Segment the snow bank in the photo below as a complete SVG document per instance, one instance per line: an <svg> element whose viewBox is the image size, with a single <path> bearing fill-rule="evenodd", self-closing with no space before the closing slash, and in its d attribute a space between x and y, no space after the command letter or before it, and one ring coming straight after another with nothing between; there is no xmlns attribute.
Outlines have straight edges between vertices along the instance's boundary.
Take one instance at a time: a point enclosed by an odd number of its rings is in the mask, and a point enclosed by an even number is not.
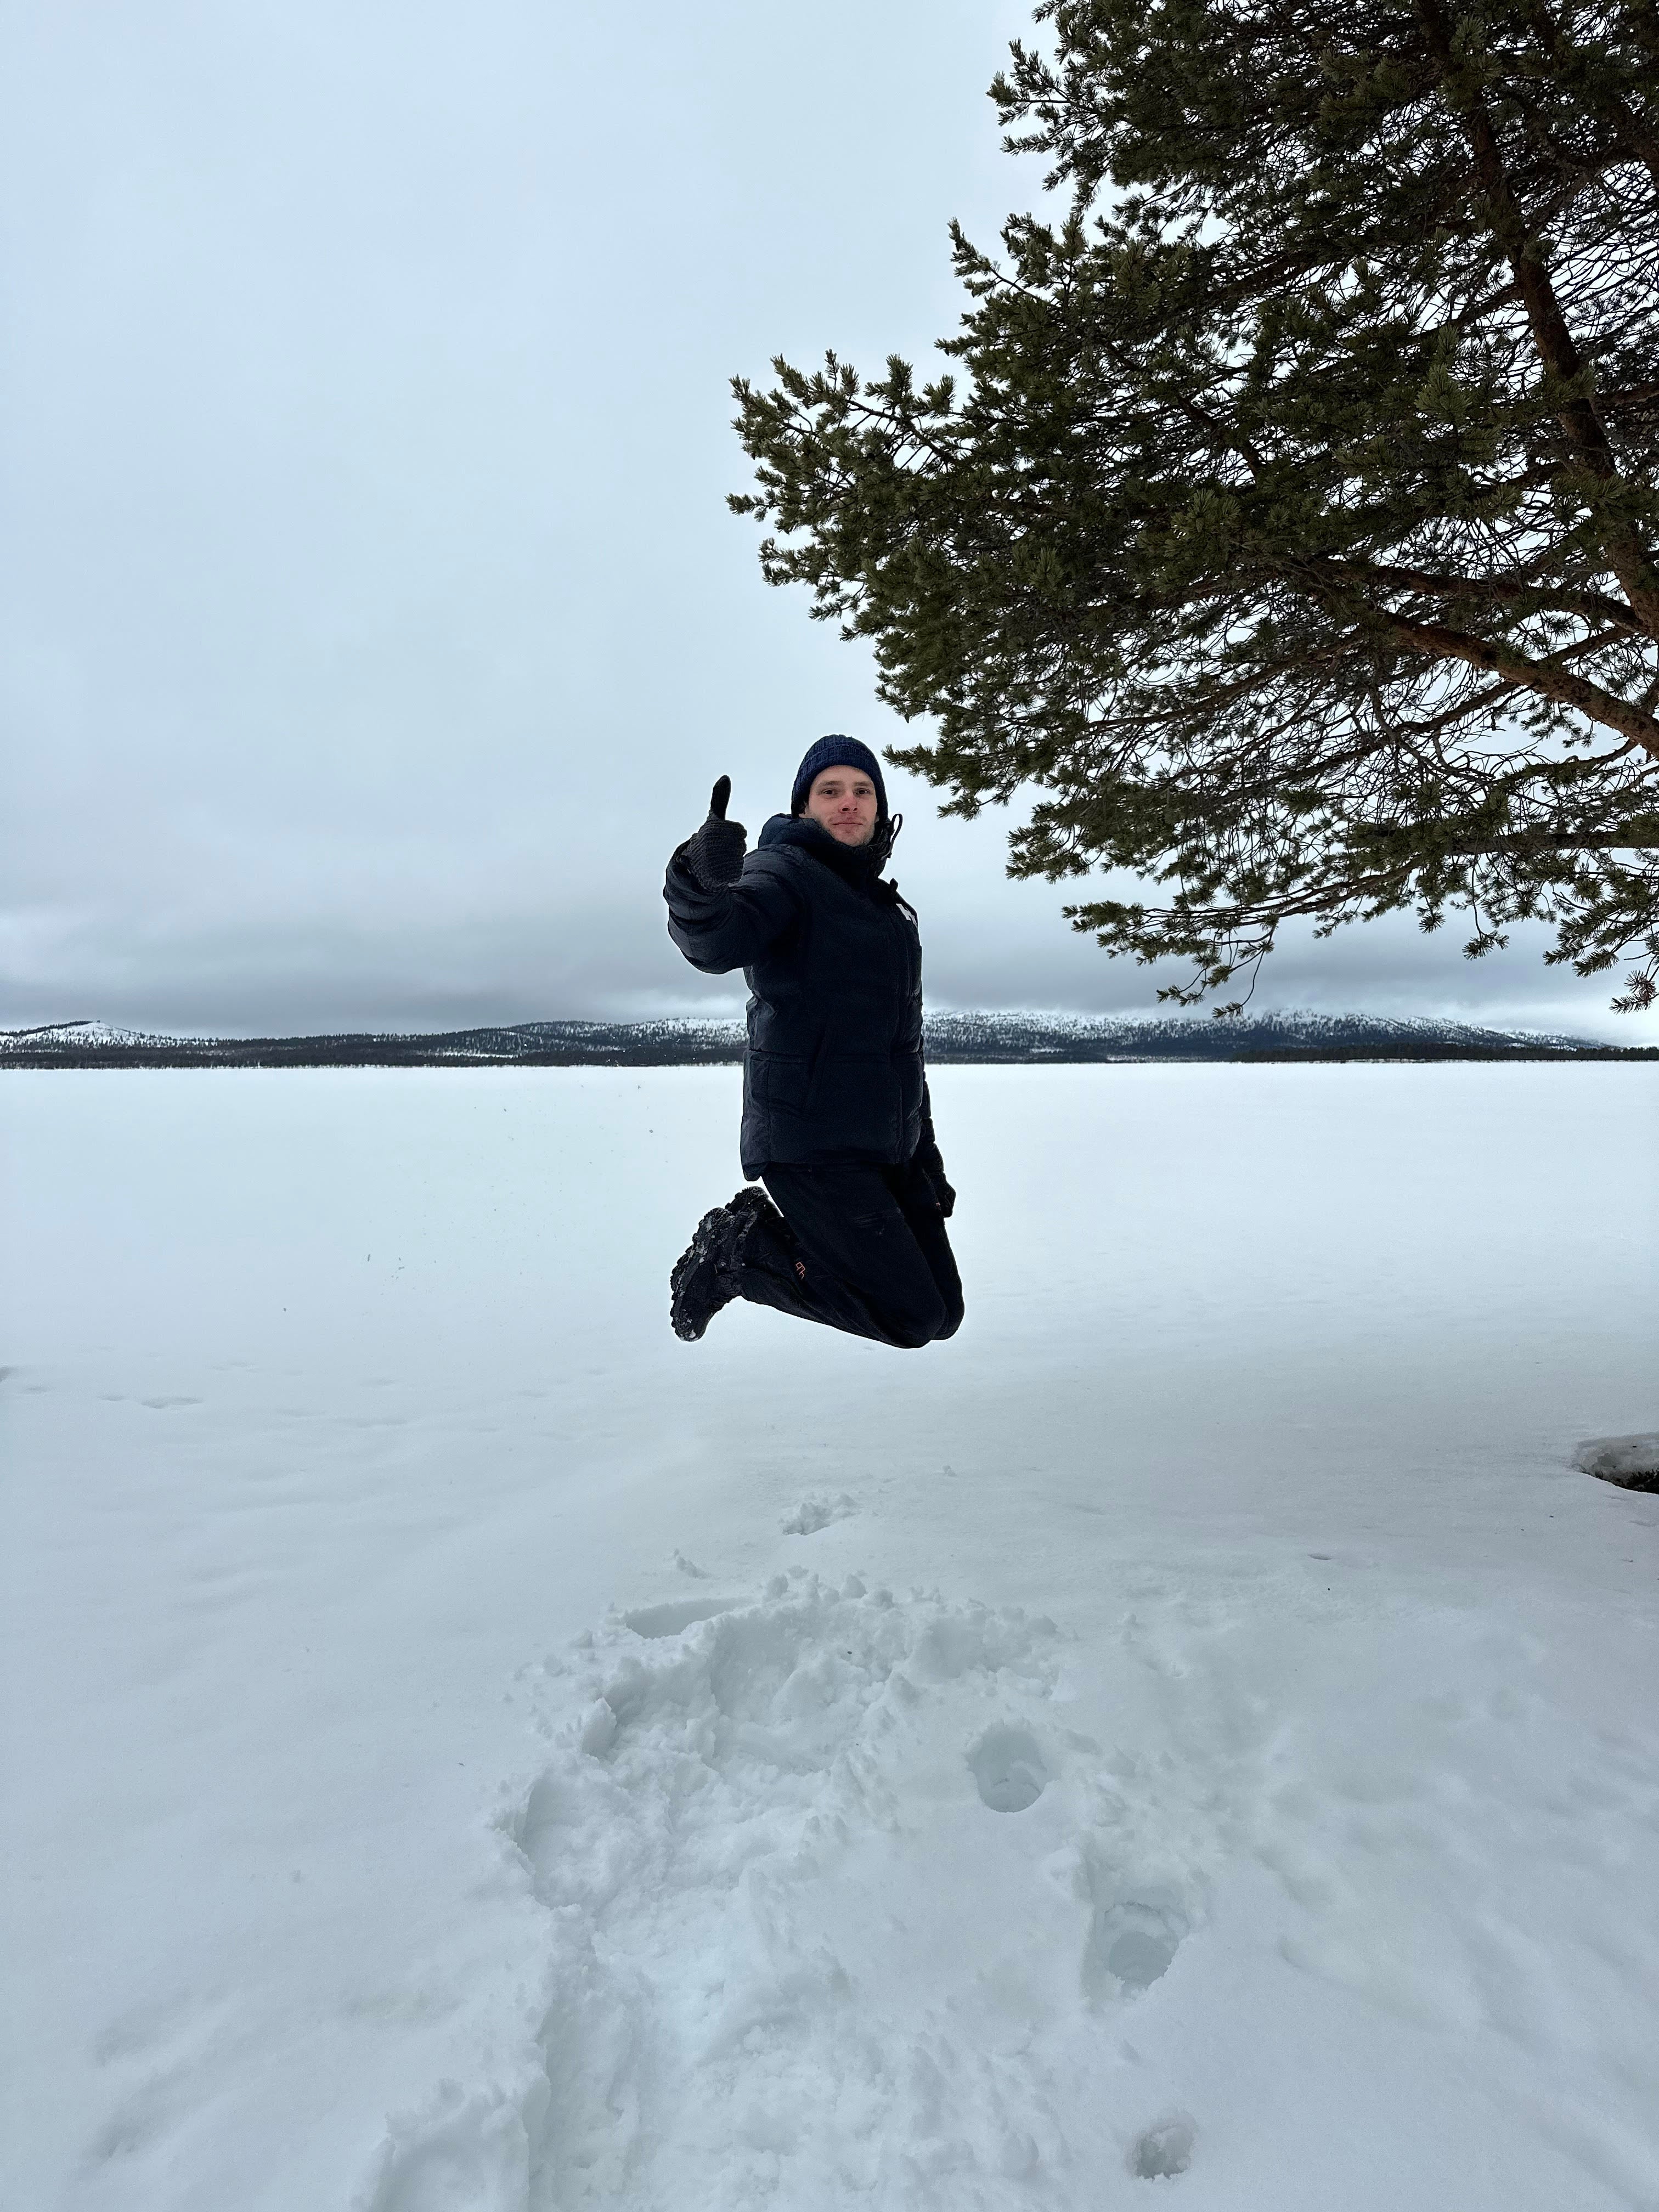
<svg viewBox="0 0 1659 2212"><path fill-rule="evenodd" d="M1624 1487L1638 1490L1659 1490L1659 1432L1590 1439L1578 1446L1573 1455L1573 1464L1585 1473Z"/></svg>

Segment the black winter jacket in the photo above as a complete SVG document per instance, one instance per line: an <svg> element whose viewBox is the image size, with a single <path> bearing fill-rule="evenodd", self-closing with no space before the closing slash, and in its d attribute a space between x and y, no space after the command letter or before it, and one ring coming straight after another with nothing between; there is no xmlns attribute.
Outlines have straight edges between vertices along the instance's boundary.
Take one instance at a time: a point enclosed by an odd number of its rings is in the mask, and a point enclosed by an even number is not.
<svg viewBox="0 0 1659 2212"><path fill-rule="evenodd" d="M694 967L715 975L742 966L750 988L740 1147L744 1174L751 1180L768 1164L807 1165L843 1160L920 1166L940 1184L944 1175L933 1135L923 1065L921 945L915 919L891 884L880 879L868 848L846 848L807 818L775 815L767 822L737 884L709 892L696 881L680 848L669 862L665 889L671 937Z"/></svg>

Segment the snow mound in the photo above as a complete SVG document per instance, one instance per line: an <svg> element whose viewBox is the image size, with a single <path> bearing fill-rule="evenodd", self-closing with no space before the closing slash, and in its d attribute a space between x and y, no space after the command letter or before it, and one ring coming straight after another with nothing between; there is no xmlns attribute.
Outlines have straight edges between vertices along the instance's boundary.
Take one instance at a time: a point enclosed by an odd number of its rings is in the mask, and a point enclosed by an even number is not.
<svg viewBox="0 0 1659 2212"><path fill-rule="evenodd" d="M1659 1431L1590 1439L1578 1445L1573 1455L1573 1464L1583 1472L1626 1488L1659 1492Z"/></svg>
<svg viewBox="0 0 1659 2212"><path fill-rule="evenodd" d="M545 1669L538 1692L555 1754L501 1820L508 1856L546 1912L550 1954L521 2066L507 2080L469 2092L447 2083L422 2115L395 2127L359 2203L365 2212L422 2212L442 2203L526 2212L622 2205L699 2212L744 2203L826 2212L854 2201L921 2208L1012 2207L1063 2176L1061 2198L1103 2167L1147 2177L1180 2172L1191 2152L1192 2123L1147 2112L1133 2087L1114 2097L1113 2022L1165 1974L1200 1911L1199 1882L1174 1849L1160 1869L1114 1863L1087 1798L1099 1747L1057 1724L1056 1691L1067 1640L1047 1618L822 1581L797 1568L757 1602L662 1606L616 1617Z"/></svg>
<svg viewBox="0 0 1659 2212"><path fill-rule="evenodd" d="M817 1533L835 1522L852 1516L857 1510L856 1502L849 1493L842 1492L833 1499L811 1496L804 1498L795 1511L780 1522L781 1533L787 1534L808 1535Z"/></svg>

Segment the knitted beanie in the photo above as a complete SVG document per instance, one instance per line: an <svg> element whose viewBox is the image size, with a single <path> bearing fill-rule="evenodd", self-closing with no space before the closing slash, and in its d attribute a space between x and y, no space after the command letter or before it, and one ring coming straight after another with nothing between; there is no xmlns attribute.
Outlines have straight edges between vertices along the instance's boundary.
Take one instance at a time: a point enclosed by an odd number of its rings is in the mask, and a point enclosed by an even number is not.
<svg viewBox="0 0 1659 2212"><path fill-rule="evenodd" d="M853 768L867 775L874 785L878 804L878 819L884 821L888 816L888 804L881 768L873 752L858 739L833 732L817 740L805 753L797 771L791 793L790 811L793 815L799 815L817 775L834 767Z"/></svg>

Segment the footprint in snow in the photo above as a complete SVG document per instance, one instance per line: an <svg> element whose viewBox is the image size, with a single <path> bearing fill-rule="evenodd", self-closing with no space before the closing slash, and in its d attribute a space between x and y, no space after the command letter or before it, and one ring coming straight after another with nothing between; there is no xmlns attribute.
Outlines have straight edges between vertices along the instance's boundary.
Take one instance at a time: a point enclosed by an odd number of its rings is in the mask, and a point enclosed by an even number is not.
<svg viewBox="0 0 1659 2212"><path fill-rule="evenodd" d="M1170 1969L1178 1947L1188 1931L1188 1919L1176 1901L1167 1897L1155 1903L1143 1897L1127 1897L1095 1908L1082 1965L1082 1985L1091 2002L1100 2002L1122 1994L1134 1995L1147 1989Z"/></svg>
<svg viewBox="0 0 1659 2212"><path fill-rule="evenodd" d="M547 1916L547 2008L520 2069L464 2098L452 2087L387 2142L360 2212L423 2212L464 2169L471 2203L556 2212L622 2205L820 2207L855 2201L943 2212L1025 2204L1037 2185L1056 2207L1097 2201L1083 2185L1110 2170L1155 2179L1185 2170L1191 2124L1144 2124L1145 2075L1127 2075L1101 2010L1145 1999L1189 1929L1195 1903L1178 1881L1148 1881L1143 1827L1158 1807L1115 1793L1103 1835L1098 1747L1061 1726L1054 1699L1066 1639L1048 1619L916 1595L904 1602L852 1577L837 1588L798 1569L771 1582L762 1599L686 1598L619 1613L546 1669L541 1701L556 1754L502 1823L505 1848Z"/></svg>
<svg viewBox="0 0 1659 2212"><path fill-rule="evenodd" d="M1026 1729L1000 1723L986 1730L968 1753L968 1764L975 1779L981 1802L993 1810L1004 1813L1021 1813L1036 1802L1050 1777L1038 1741Z"/></svg>
<svg viewBox="0 0 1659 2212"><path fill-rule="evenodd" d="M735 1608L742 1601L731 1598L677 1600L637 1609L620 1616L625 1626L637 1636L651 1640L678 1636L692 1626Z"/></svg>
<svg viewBox="0 0 1659 2212"><path fill-rule="evenodd" d="M1130 2172L1139 2179L1171 2179L1186 2172L1190 2166L1197 2133L1194 2122L1185 2113L1170 2116L1146 2130L1136 2141L1129 2159Z"/></svg>

